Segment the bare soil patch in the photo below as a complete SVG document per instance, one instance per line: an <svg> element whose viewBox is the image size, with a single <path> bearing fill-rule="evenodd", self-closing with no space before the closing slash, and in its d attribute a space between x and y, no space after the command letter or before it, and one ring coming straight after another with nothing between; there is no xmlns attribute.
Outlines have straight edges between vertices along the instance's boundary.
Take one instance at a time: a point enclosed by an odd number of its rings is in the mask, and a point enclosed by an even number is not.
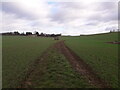
<svg viewBox="0 0 120 90"><path fill-rule="evenodd" d="M113 44L120 44L120 42L108 42L106 43Z"/></svg>

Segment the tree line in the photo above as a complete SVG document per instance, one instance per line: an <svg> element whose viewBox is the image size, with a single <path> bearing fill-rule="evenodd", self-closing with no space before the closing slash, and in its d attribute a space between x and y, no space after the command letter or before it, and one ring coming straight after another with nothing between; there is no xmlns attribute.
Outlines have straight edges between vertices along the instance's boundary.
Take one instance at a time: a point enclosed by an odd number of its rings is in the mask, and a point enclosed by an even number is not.
<svg viewBox="0 0 120 90"><path fill-rule="evenodd" d="M27 33L22 32L24 33L20 33L17 31L13 31L15 32L11 32L1 33L3 35L9 35L16 36L14 35L25 36L33 36L31 35L37 36L50 37L61 36L61 34L52 34L40 33L36 31L34 33L30 32L25 32Z"/></svg>

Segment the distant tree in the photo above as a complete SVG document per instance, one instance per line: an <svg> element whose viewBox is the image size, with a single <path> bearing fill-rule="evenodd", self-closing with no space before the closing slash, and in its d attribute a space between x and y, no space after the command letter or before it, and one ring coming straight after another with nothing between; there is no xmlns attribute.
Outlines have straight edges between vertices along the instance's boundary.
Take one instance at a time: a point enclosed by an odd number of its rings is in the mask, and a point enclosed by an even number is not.
<svg viewBox="0 0 120 90"><path fill-rule="evenodd" d="M45 36L44 33L41 33L40 36Z"/></svg>
<svg viewBox="0 0 120 90"><path fill-rule="evenodd" d="M35 33L38 37L39 36L39 32L35 31Z"/></svg>
<svg viewBox="0 0 120 90"><path fill-rule="evenodd" d="M32 35L32 32L26 32L26 35Z"/></svg>
<svg viewBox="0 0 120 90"><path fill-rule="evenodd" d="M56 36L61 36L61 34L56 34Z"/></svg>
<svg viewBox="0 0 120 90"><path fill-rule="evenodd" d="M2 33L2 35L13 35L13 33L11 32L5 32L7 33Z"/></svg>
<svg viewBox="0 0 120 90"><path fill-rule="evenodd" d="M16 32L15 30L14 35L19 35L20 34L17 30Z"/></svg>
<svg viewBox="0 0 120 90"><path fill-rule="evenodd" d="M51 34L51 37L54 37L55 35L56 34Z"/></svg>

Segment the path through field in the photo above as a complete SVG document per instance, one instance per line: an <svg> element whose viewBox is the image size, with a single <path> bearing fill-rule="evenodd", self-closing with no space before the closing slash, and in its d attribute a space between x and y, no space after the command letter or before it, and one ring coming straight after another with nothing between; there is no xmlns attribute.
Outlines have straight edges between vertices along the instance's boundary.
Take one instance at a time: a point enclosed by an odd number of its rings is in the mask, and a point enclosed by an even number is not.
<svg viewBox="0 0 120 90"><path fill-rule="evenodd" d="M79 57L72 51L64 44L64 41L61 41L55 44L55 48L57 48L63 55L64 53L64 55L67 59L67 61L68 59L70 63L75 70L82 75L88 80L88 82L94 86L101 88L106 88L110 87L107 83L99 78L92 69L89 65L88 65Z"/></svg>
<svg viewBox="0 0 120 90"><path fill-rule="evenodd" d="M93 87L104 88L110 88L109 84L107 83L98 76L97 75L92 69L89 65L88 65L79 57L70 49L64 44L64 41L60 41L56 43L52 46L49 48L57 49L57 51L58 51L67 58L65 59L68 60L68 61L71 65L74 70L78 73L84 77L84 78L89 84L95 86ZM47 52L51 49L47 49L47 51L43 53L43 55L39 58L41 59L36 60L36 61L33 66L35 66L35 67L31 68L29 72L28 71L28 75L22 83L21 87L29 87L27 86L33 84L30 82L31 76L31 75L35 73L32 72L38 72L36 68L36 67L37 64L42 61L39 60L41 60L45 61L43 60L46 59L48 55L48 54ZM37 67L39 67L38 65Z"/></svg>

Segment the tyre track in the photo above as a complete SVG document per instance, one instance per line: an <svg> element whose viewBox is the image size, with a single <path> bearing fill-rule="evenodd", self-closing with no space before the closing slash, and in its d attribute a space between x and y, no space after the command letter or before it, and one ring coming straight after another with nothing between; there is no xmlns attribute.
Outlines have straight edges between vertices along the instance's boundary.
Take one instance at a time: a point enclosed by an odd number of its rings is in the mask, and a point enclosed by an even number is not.
<svg viewBox="0 0 120 90"><path fill-rule="evenodd" d="M72 65L73 69L77 71L79 73L85 77L86 80L87 78L87 80L90 84L99 88L110 88L110 85L103 80L93 71L91 67L87 64L78 56L69 48L64 44L64 41L60 41L58 42L54 45L54 49L55 48L63 54L64 54L64 55L70 63Z"/></svg>
<svg viewBox="0 0 120 90"><path fill-rule="evenodd" d="M69 62L74 70L84 77L90 84L98 88L111 88L110 85L100 78L92 69L89 65L84 62L84 60L83 60L78 56L69 48L65 45L64 41L58 41L58 42L54 44L55 45L49 47L39 58L40 59L38 59L33 63L32 67L30 67L28 71L25 79L24 79L19 87L20 88L28 88L29 84L31 84L29 80L30 80L30 76L36 69L37 64L43 60L48 56L48 52L52 47L52 49L56 49L62 54L66 57Z"/></svg>

